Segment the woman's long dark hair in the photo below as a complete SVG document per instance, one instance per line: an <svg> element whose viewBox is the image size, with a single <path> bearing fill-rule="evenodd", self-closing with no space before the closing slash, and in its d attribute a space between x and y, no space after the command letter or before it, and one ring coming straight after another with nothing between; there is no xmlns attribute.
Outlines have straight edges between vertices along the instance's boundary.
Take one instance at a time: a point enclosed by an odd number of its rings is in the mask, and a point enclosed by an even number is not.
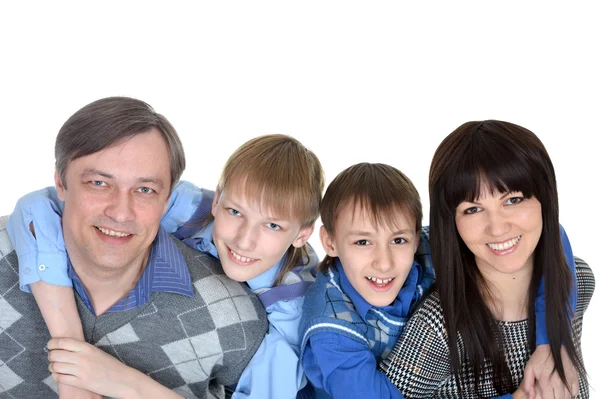
<svg viewBox="0 0 600 399"><path fill-rule="evenodd" d="M486 358L491 362L495 387L500 393L515 390L504 354L502 333L482 294L488 286L475 264L474 256L459 236L455 221L456 208L463 201L474 202L488 186L491 191L501 193L520 191L527 198L534 197L541 203L543 226L542 233L534 254L534 268L528 294L528 339L530 350L535 350L535 299L542 276L545 282L546 320L548 338L556 369L562 380L566 383L564 368L561 359L561 343L565 346L567 353L581 375L586 375L583 363L575 348L570 321L574 311L569 304L569 293L575 286L561 244L556 180L553 166L545 148L537 136L527 129L507 122L489 120L464 123L444 139L434 154L429 174L431 253L450 346L451 367L461 391L466 389L460 376L461 364L459 357L459 335L466 352L466 358L475 375L475 387L479 389L479 375L484 372Z"/></svg>

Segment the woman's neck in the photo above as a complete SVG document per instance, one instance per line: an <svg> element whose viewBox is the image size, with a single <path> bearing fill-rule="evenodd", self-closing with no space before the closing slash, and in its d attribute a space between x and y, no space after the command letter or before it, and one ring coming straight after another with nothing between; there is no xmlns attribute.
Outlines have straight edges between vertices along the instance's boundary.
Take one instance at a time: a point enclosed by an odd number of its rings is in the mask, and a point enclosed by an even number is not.
<svg viewBox="0 0 600 399"><path fill-rule="evenodd" d="M482 271L482 275L487 285L487 291L482 288L482 295L486 303L497 320L506 321L519 321L528 318L529 289L532 276L532 268L524 268L514 273L508 274L491 270Z"/></svg>

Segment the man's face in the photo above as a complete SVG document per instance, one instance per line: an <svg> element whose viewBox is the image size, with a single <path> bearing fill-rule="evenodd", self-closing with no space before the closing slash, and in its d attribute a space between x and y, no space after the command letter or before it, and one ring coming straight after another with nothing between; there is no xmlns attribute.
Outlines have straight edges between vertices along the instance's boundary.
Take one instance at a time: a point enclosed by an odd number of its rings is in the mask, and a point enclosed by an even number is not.
<svg viewBox="0 0 600 399"><path fill-rule="evenodd" d="M110 273L132 267L141 267L146 261L150 248L159 228L161 216L165 212L168 201L171 181L169 152L165 141L157 130L153 129L147 133L138 134L104 150L74 160L68 164L65 177L66 189L61 182L57 172L54 176L59 198L65 202L63 217L63 229L66 248L74 267L79 270L93 268L96 273Z"/></svg>

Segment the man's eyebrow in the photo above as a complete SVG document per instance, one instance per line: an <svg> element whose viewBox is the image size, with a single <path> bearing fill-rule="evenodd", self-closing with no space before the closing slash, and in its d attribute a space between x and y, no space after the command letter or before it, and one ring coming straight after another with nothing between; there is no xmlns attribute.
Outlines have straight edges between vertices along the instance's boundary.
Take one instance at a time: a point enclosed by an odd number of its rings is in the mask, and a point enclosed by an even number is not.
<svg viewBox="0 0 600 399"><path fill-rule="evenodd" d="M150 177L143 177L145 178L140 178L136 181L139 183L145 183L143 184L149 183L157 185L162 188L164 187L164 184L162 179Z"/></svg>
<svg viewBox="0 0 600 399"><path fill-rule="evenodd" d="M93 175L98 175L109 179L113 179L115 177L114 176L106 172L104 172L100 170L92 168L88 168L83 171L82 176Z"/></svg>
<svg viewBox="0 0 600 399"><path fill-rule="evenodd" d="M107 179L114 179L114 175L111 174L98 169L88 168L83 171L82 176L91 176L89 175L99 176L103 177ZM162 189L165 185L162 179L153 177L142 177L136 180L138 184L153 184L157 185Z"/></svg>

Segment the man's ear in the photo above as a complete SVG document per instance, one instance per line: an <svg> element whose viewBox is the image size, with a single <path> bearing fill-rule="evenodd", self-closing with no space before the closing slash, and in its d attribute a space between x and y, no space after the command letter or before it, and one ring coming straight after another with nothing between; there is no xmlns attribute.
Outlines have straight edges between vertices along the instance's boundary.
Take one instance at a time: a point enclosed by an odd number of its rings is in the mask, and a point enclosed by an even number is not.
<svg viewBox="0 0 600 399"><path fill-rule="evenodd" d="M310 226L302 229L297 237L293 242L292 245L296 248L300 248L305 245L308 240L312 234L314 230L314 225Z"/></svg>
<svg viewBox="0 0 600 399"><path fill-rule="evenodd" d="M324 226L321 226L320 231L320 239L323 247L326 253L331 257L337 257L338 255L337 248L336 250L335 245L333 241L333 236L326 230Z"/></svg>
<svg viewBox="0 0 600 399"><path fill-rule="evenodd" d="M216 217L218 202L219 202L220 192L218 186L215 190L215 192L212 204L211 211L213 217Z"/></svg>
<svg viewBox="0 0 600 399"><path fill-rule="evenodd" d="M65 191L66 189L61 179L58 169L55 169L54 177L55 185L57 191L57 195L60 200L64 202L65 200Z"/></svg>

